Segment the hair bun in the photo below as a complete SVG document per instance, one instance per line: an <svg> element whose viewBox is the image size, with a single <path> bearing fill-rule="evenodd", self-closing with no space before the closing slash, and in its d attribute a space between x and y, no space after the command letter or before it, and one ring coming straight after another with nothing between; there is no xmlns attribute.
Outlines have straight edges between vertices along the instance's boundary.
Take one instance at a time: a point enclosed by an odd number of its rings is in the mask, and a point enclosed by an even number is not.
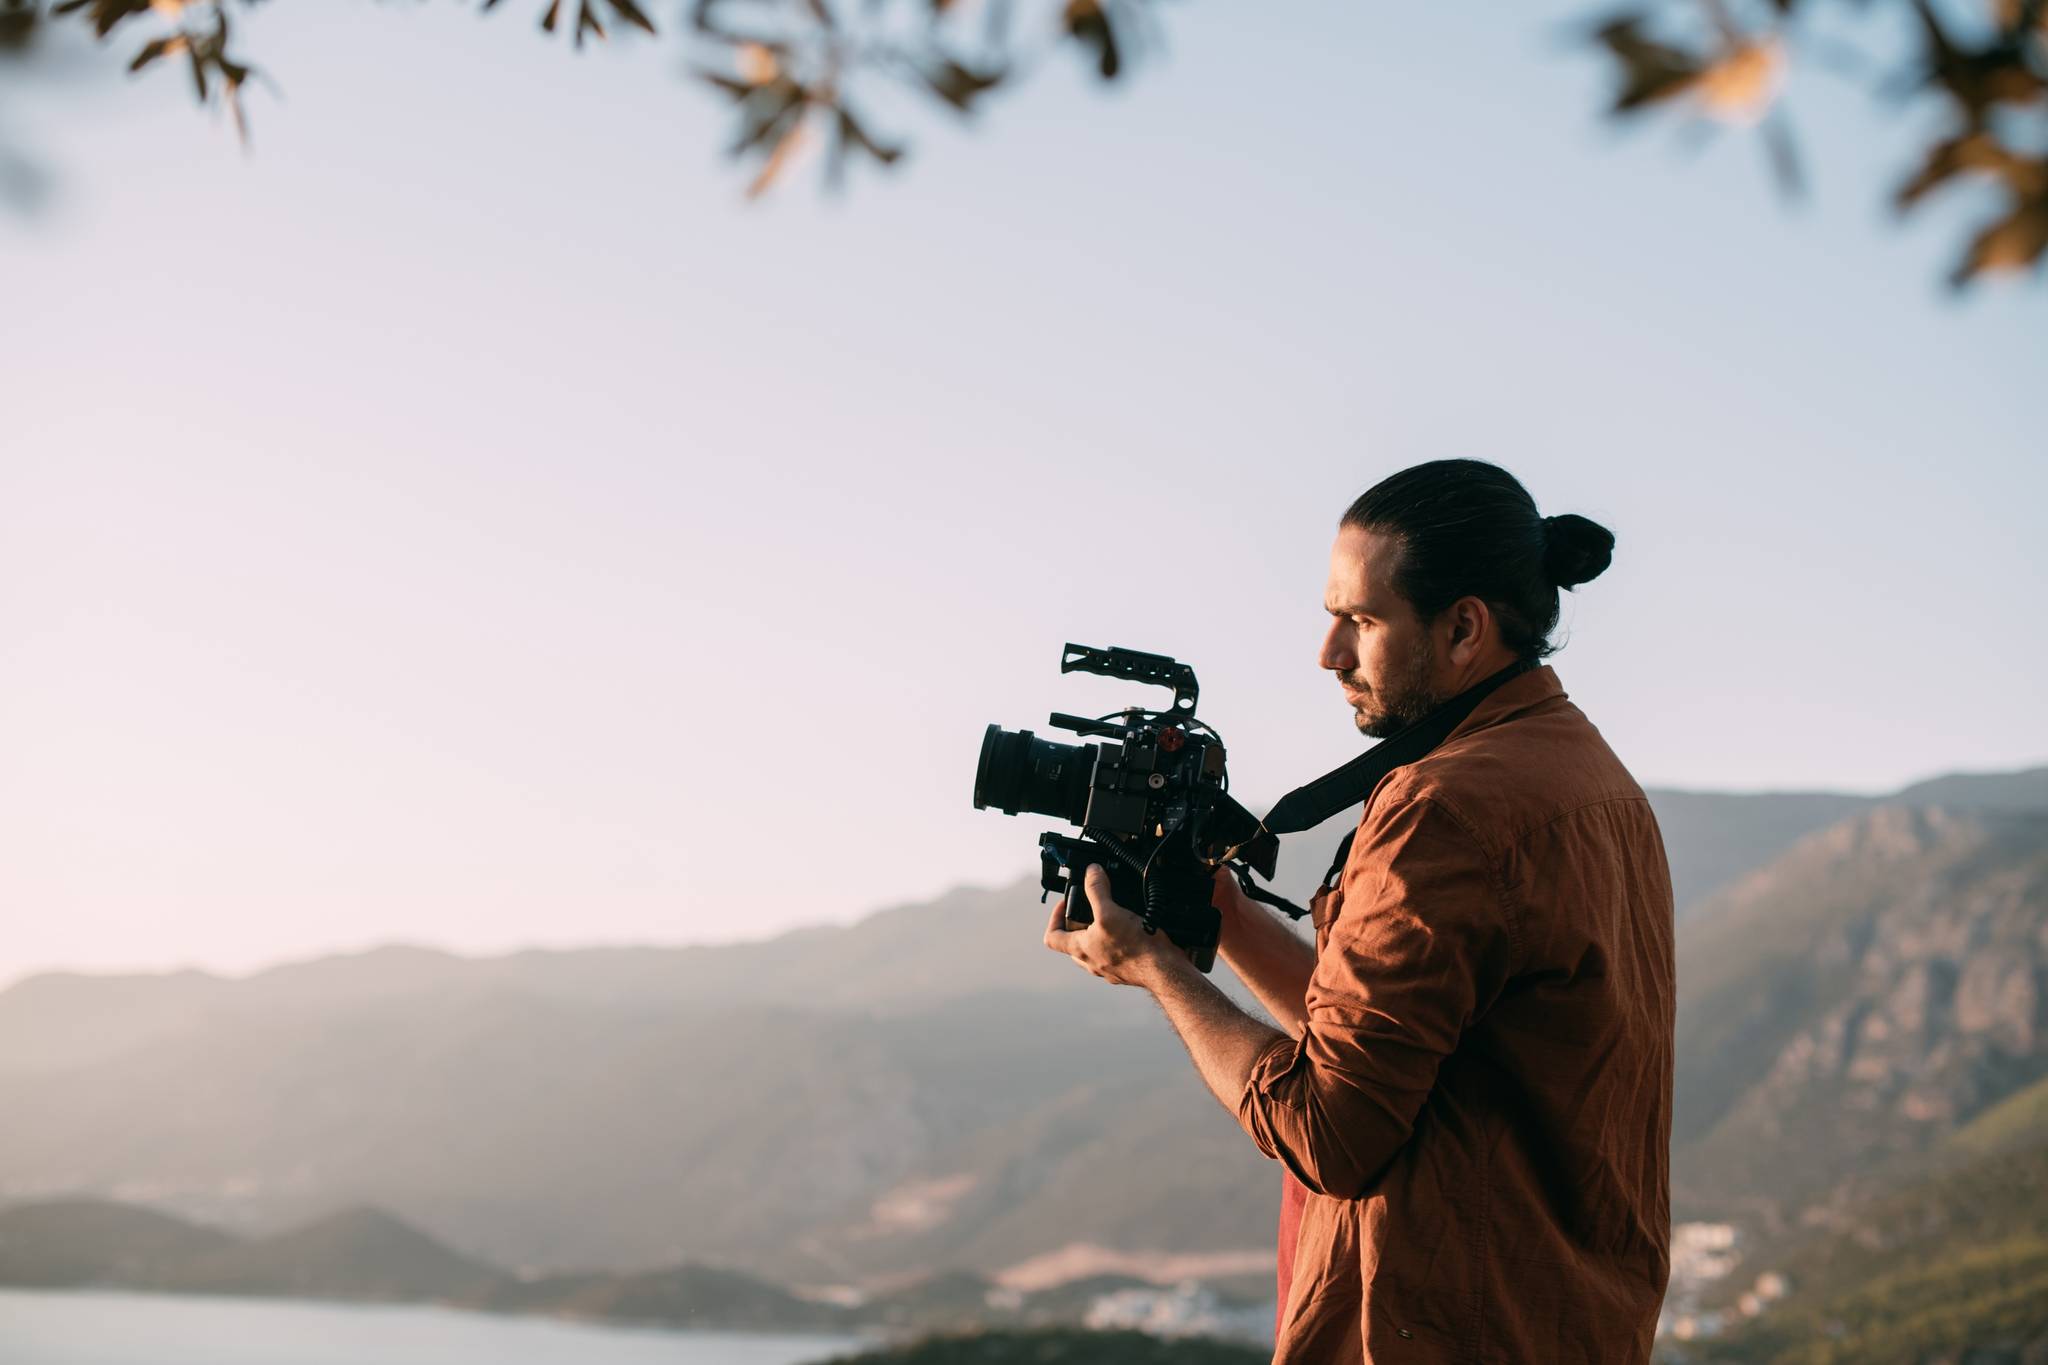
<svg viewBox="0 0 2048 1365"><path fill-rule="evenodd" d="M1595 578L1609 566L1614 542L1613 534L1598 523L1574 514L1543 517L1545 540L1543 568L1551 583L1560 588L1571 588Z"/></svg>

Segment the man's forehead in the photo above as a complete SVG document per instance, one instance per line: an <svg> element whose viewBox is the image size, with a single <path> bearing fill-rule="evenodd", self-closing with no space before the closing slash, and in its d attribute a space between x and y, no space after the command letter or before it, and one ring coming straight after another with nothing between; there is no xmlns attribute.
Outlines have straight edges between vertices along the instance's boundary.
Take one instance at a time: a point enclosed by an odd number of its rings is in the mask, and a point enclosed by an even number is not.
<svg viewBox="0 0 2048 1365"><path fill-rule="evenodd" d="M1394 590L1392 580L1399 547L1393 538L1347 526L1340 533L1332 550L1325 600L1326 608L1335 613L1384 610Z"/></svg>

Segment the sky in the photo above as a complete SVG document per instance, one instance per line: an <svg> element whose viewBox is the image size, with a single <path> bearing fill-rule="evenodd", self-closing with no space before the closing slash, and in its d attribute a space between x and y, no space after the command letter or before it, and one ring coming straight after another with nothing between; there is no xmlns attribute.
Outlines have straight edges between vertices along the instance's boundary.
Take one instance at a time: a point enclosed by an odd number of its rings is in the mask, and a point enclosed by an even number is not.
<svg viewBox="0 0 2048 1365"><path fill-rule="evenodd" d="M1618 130L1598 118L1608 72L1555 34L1582 7L1165 6L1166 47L1108 92L1057 62L962 126L921 105L877 105L913 156L831 197L808 165L758 203L722 153L727 112L684 78L675 38L572 52L521 9L363 4L262 6L243 15L244 51L285 87L250 91L253 154L193 104L177 71L119 76L128 47L86 54L80 77L0 86L0 136L55 175L44 210L0 220L0 983L44 969L229 971L397 940L460 950L750 939L1025 873L1044 822L971 809L981 729L1146 701L1147 690L1056 671L1064 641L1164 651L1195 664L1239 794L1268 800L1357 752L1348 709L1316 661L1328 545L1342 507L1380 476L1424 459L1473 455L1513 469L1547 513L1581 512L1615 531L1614 567L1566 601L1558 676L1646 787L1883 791L1941 771L2006 769L2048 760L2041 443L2042 283L1948 295L1940 282L1970 220L1962 202L1899 224L1883 209L1916 125L1824 75L1795 71L1786 98L1816 178L1809 200L1788 209L1740 130L1692 148L1668 124Z"/></svg>

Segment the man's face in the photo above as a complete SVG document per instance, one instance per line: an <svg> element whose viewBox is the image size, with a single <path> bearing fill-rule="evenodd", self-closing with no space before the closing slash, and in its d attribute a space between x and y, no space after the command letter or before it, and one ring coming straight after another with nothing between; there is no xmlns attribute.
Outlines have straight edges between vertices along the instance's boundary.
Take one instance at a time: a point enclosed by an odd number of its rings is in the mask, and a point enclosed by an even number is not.
<svg viewBox="0 0 2048 1365"><path fill-rule="evenodd" d="M1342 527L1332 550L1325 604L1333 620L1317 662L1335 673L1361 733L1375 738L1390 735L1425 715L1448 697L1436 687L1437 661L1432 636L1408 602L1393 587L1400 550L1396 539L1349 526Z"/></svg>

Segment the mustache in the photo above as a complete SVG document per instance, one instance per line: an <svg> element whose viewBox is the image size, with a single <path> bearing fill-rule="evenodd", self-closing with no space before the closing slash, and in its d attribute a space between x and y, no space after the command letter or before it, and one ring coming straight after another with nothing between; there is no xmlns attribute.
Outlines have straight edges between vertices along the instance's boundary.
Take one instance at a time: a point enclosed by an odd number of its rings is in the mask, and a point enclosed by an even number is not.
<svg viewBox="0 0 2048 1365"><path fill-rule="evenodd" d="M1371 690L1355 672L1339 671L1335 675L1341 684L1354 691L1361 692L1367 692Z"/></svg>

